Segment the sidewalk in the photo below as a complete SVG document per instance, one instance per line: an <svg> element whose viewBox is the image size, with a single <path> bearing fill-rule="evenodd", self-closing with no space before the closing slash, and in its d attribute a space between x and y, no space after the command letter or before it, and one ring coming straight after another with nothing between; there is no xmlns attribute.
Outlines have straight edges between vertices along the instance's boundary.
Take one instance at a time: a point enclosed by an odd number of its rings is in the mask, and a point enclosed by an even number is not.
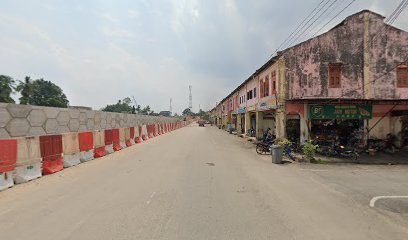
<svg viewBox="0 0 408 240"><path fill-rule="evenodd" d="M406 150L401 150L392 154L380 152L377 152L375 156L370 156L366 153L361 153L359 158L356 160L349 159L345 158L339 158L329 157L318 155L315 157L319 162L319 160L323 163L344 163L367 164L380 164L378 165L385 164L408 164L408 151Z"/></svg>

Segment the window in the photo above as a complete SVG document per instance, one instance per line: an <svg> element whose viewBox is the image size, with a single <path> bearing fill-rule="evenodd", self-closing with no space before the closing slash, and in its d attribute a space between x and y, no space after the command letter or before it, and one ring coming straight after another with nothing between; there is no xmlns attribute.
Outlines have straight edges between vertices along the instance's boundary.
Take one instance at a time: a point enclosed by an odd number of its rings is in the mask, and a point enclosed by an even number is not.
<svg viewBox="0 0 408 240"><path fill-rule="evenodd" d="M269 82L270 80L268 75L265 79L264 86L264 96L262 97L265 97L269 96Z"/></svg>
<svg viewBox="0 0 408 240"><path fill-rule="evenodd" d="M264 83L264 80L262 79L261 78L259 86L260 88L260 97L261 99L264 95L264 85L263 87Z"/></svg>
<svg viewBox="0 0 408 240"><path fill-rule="evenodd" d="M329 87L332 88L340 88L341 86L341 63L331 63L333 64L329 64L329 74L328 72L329 78Z"/></svg>
<svg viewBox="0 0 408 240"><path fill-rule="evenodd" d="M247 99L249 100L253 98L253 90L251 90L247 92Z"/></svg>
<svg viewBox="0 0 408 240"><path fill-rule="evenodd" d="M396 71L397 81L397 87L404 87L404 88L408 87L408 64L406 63L400 63L397 67L397 73Z"/></svg>
<svg viewBox="0 0 408 240"><path fill-rule="evenodd" d="M256 98L256 94L257 96L256 91L256 86L253 90L253 98Z"/></svg>
<svg viewBox="0 0 408 240"><path fill-rule="evenodd" d="M272 74L272 80L271 78L272 82L272 94L276 94L276 71L273 71Z"/></svg>

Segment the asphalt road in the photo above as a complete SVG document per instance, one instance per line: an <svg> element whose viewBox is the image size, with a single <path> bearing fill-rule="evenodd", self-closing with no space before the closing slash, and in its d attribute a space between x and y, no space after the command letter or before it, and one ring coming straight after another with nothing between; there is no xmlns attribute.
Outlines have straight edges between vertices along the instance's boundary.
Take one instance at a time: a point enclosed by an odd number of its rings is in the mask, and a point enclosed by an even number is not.
<svg viewBox="0 0 408 240"><path fill-rule="evenodd" d="M13 188L0 193L0 239L36 240L75 239L101 240L106 239L253 239L342 239L408 239L408 200L379 200L375 208L369 206L370 198L381 195L408 195L408 167L402 166L322 165L296 164L273 165L268 156L258 156L251 145L243 140L213 127L189 126L113 154Z"/></svg>

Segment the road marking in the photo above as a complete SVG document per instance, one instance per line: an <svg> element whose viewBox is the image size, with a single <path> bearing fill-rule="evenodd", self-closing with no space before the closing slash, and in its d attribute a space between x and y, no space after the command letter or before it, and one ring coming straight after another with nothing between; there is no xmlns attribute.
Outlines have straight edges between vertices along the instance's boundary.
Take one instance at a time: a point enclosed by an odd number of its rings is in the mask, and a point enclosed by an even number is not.
<svg viewBox="0 0 408 240"><path fill-rule="evenodd" d="M375 207L375 202L380 199L408 199L408 196L379 196L372 198L369 205L371 206L369 207Z"/></svg>
<svg viewBox="0 0 408 240"><path fill-rule="evenodd" d="M150 196L148 201L146 203L148 206L150 204L152 200L156 193L157 192L153 192Z"/></svg>

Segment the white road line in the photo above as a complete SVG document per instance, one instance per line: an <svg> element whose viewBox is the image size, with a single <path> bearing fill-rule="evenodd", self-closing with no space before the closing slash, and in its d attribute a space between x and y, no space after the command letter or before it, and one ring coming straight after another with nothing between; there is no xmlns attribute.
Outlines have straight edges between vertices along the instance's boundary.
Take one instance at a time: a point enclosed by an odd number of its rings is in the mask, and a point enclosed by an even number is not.
<svg viewBox="0 0 408 240"><path fill-rule="evenodd" d="M375 206L375 202L380 199L408 199L408 196L379 196L372 198L370 201L370 207L374 207Z"/></svg>
<svg viewBox="0 0 408 240"><path fill-rule="evenodd" d="M153 192L150 196L148 201L146 203L148 206L150 204L152 200L156 193L157 192Z"/></svg>

